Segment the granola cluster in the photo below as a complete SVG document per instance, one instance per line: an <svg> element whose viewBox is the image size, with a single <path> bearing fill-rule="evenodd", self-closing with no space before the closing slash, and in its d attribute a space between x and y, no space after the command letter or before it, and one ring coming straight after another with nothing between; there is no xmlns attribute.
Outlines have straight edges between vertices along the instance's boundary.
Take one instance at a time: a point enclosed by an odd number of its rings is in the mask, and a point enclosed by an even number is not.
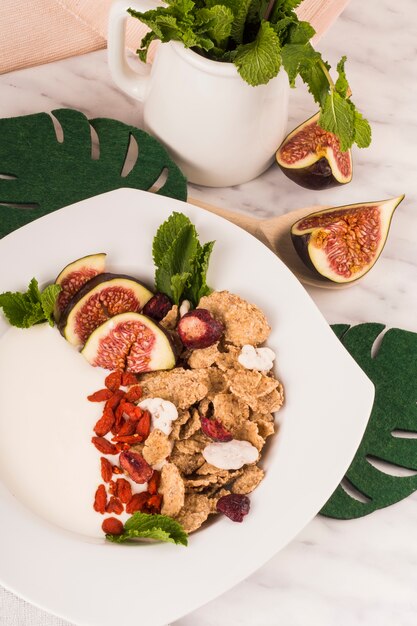
<svg viewBox="0 0 417 626"><path fill-rule="evenodd" d="M173 403L178 411L178 417L171 424L169 434L158 428L154 429L144 443L135 447L152 467L160 465L161 473L159 492L163 497L161 513L176 518L187 532L196 531L216 510L218 499L229 494L248 494L254 490L265 476L259 463L266 439L275 432L274 414L283 404L283 388L272 372L249 369L240 363L239 357L243 346L258 346L266 341L271 331L265 316L258 307L226 291L213 293L201 299L198 307L205 309L224 326L224 332L219 342L205 348L182 351L178 366L172 370L147 373L140 376L142 399L160 398ZM215 444L202 428L202 417L228 432L232 441L249 442L257 454L257 459L236 469L223 469L207 461L209 446L228 446L227 442ZM178 307L174 306L160 323L174 334L180 317Z"/></svg>

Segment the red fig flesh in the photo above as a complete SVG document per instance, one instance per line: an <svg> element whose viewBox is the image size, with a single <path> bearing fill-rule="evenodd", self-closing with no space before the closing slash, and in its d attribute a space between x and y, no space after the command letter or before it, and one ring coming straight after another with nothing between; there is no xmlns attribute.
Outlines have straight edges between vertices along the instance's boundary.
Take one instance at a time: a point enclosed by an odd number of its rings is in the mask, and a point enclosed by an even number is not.
<svg viewBox="0 0 417 626"><path fill-rule="evenodd" d="M352 163L350 150L343 153L340 149L340 143L338 137L332 133L324 130L318 125L319 112L294 130L286 137L277 152L276 157L278 164L285 175L298 184L309 189L322 189L348 183L352 178Z"/></svg>
<svg viewBox="0 0 417 626"><path fill-rule="evenodd" d="M58 296L57 302L54 313L55 320L58 322L62 313L67 306L72 297L91 279L98 275L103 273L105 269L106 253L99 253L97 254L89 255L76 260L66 266L60 273L56 279L55 284L61 285L61 290Z"/></svg>
<svg viewBox="0 0 417 626"><path fill-rule="evenodd" d="M92 366L98 366L112 371L118 369L133 373L150 372L148 371L171 369L175 366L176 356L169 336L164 329L151 319L141 314L128 312L112 317L94 331L85 344L82 353Z"/></svg>
<svg viewBox="0 0 417 626"><path fill-rule="evenodd" d="M393 213L404 196L380 202L372 202L332 208L310 214L296 222L291 229L291 235L294 246L304 263L318 275L324 279L339 283L347 283L356 280L368 272L374 265L381 253L386 241Z"/></svg>
<svg viewBox="0 0 417 626"><path fill-rule="evenodd" d="M109 318L121 313L130 311L132 312L141 311L143 307L152 296L152 292L137 280L129 276L116 274L104 273L87 282L70 301L61 316L59 327L61 332L71 344L80 346L84 344L92 332Z"/></svg>

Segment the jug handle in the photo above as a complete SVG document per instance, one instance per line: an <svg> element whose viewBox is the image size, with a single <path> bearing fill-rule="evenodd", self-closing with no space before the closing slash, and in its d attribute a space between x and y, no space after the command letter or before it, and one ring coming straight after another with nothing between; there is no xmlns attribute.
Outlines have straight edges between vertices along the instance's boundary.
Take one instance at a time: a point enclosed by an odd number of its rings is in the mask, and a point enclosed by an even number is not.
<svg viewBox="0 0 417 626"><path fill-rule="evenodd" d="M108 62L111 75L117 86L134 98L142 102L144 100L150 78L150 67L143 63L144 73L140 73L135 71L128 65L125 54L125 29L127 20L129 16L126 9L133 8L141 12L154 9L160 4L154 0L118 0L112 4L109 15L108 34Z"/></svg>

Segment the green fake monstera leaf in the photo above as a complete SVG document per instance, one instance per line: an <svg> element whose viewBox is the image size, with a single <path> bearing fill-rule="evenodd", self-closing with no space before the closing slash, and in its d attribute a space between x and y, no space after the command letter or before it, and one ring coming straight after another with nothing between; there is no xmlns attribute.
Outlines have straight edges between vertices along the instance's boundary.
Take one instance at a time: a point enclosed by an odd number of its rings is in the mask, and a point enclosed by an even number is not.
<svg viewBox="0 0 417 626"><path fill-rule="evenodd" d="M112 119L100 118L89 120L79 111L67 109L59 109L52 112L55 120L47 112L19 117L0 119L0 238L19 227L55 210L84 199L122 187L148 190L164 178L166 179L156 193L185 201L187 196L186 179L161 144L147 133L134 127ZM126 159L129 150L136 141L139 154L130 171ZM92 141L93 133L98 138L98 148Z"/></svg>
<svg viewBox="0 0 417 626"><path fill-rule="evenodd" d="M357 518L400 501L417 490L417 395L417 334L399 329L390 329L383 336L379 345L375 345L375 356L370 352L386 326L375 323L365 323L352 327L345 325L333 325L333 330L353 357L375 385L375 399L370 419L358 451L344 479L321 511L325 516L341 519ZM404 469L412 470L411 475L404 475Z"/></svg>

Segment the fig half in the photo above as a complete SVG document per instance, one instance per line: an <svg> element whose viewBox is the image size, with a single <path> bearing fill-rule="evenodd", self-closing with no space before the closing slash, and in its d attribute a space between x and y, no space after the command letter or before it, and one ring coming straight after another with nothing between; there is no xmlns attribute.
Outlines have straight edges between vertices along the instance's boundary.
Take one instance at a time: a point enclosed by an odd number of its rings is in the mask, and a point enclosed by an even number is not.
<svg viewBox="0 0 417 626"><path fill-rule="evenodd" d="M73 345L79 346L84 345L88 338L94 330L108 319L120 313L140 311L153 295L151 291L133 277L121 274L102 273L88 281L75 295L69 302L66 309L62 312L58 327L65 338Z"/></svg>
<svg viewBox="0 0 417 626"><path fill-rule="evenodd" d="M347 283L357 280L371 269L379 257L386 242L393 213L405 195L401 195L395 198L378 202L363 203L332 208L313 213L297 221L291 228L291 235L294 246L303 262L321 278L338 283Z"/></svg>
<svg viewBox="0 0 417 626"><path fill-rule="evenodd" d="M90 336L81 352L91 365L110 370L122 369L132 373L138 373L171 369L175 366L176 356L169 334L153 320L139 313L128 312L117 315L100 325Z"/></svg>
<svg viewBox="0 0 417 626"><path fill-rule="evenodd" d="M340 149L340 141L336 135L322 129L318 124L320 113L317 113L292 131L283 141L276 154L276 159L281 169L286 176L301 186L310 189L319 190L351 182L352 177L352 162L350 149L343 153Z"/></svg>
<svg viewBox="0 0 417 626"><path fill-rule="evenodd" d="M55 280L55 284L60 285L61 290L58 296L54 312L55 321L58 322L62 314L72 297L91 279L104 272L105 268L106 257L106 253L98 253L82 257L72 262L63 269Z"/></svg>

